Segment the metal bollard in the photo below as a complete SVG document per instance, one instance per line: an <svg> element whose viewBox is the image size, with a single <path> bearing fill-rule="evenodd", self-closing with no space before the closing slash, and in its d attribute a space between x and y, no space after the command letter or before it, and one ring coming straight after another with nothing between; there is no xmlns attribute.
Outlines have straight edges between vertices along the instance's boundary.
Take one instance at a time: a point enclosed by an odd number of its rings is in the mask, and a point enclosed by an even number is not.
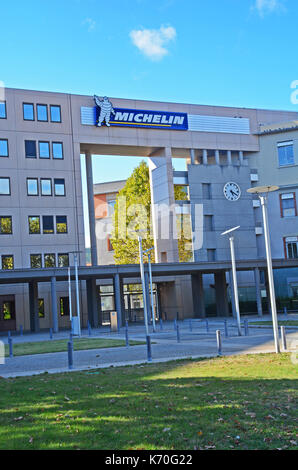
<svg viewBox="0 0 298 470"><path fill-rule="evenodd" d="M73 369L73 343L74 342L70 341L68 343L68 367L69 369Z"/></svg>
<svg viewBox="0 0 298 470"><path fill-rule="evenodd" d="M152 362L151 345L151 340L150 336L146 336L147 348L147 360L148 362Z"/></svg>
<svg viewBox="0 0 298 470"><path fill-rule="evenodd" d="M177 322L175 318L174 321L174 330L177 330Z"/></svg>
<svg viewBox="0 0 298 470"><path fill-rule="evenodd" d="M8 340L9 350L9 357L12 358L13 356L13 342L11 337L9 336Z"/></svg>
<svg viewBox="0 0 298 470"><path fill-rule="evenodd" d="M285 326L281 326L281 338L283 351L286 351L287 349L286 335Z"/></svg>
<svg viewBox="0 0 298 470"><path fill-rule="evenodd" d="M88 335L91 336L92 334L91 330L91 326L88 320Z"/></svg>
<svg viewBox="0 0 298 470"><path fill-rule="evenodd" d="M218 356L222 356L222 350L221 335L220 330L216 330L216 336L217 344Z"/></svg>
<svg viewBox="0 0 298 470"><path fill-rule="evenodd" d="M249 334L249 329L248 320L246 319L245 318L244 322L245 336L248 336Z"/></svg>
<svg viewBox="0 0 298 470"><path fill-rule="evenodd" d="M73 342L73 335L71 331L70 334L70 342Z"/></svg>
<svg viewBox="0 0 298 470"><path fill-rule="evenodd" d="M284 314L286 318L287 316L287 307L284 307Z"/></svg>
<svg viewBox="0 0 298 470"><path fill-rule="evenodd" d="M176 326L177 336L177 342L180 343L180 330L179 325Z"/></svg>
<svg viewBox="0 0 298 470"><path fill-rule="evenodd" d="M126 346L128 349L129 345L128 330L128 324L126 320L125 331Z"/></svg>
<svg viewBox="0 0 298 470"><path fill-rule="evenodd" d="M50 339L53 339L53 329L51 328L49 329Z"/></svg>
<svg viewBox="0 0 298 470"><path fill-rule="evenodd" d="M23 336L23 327L24 326L20 325L20 336Z"/></svg>
<svg viewBox="0 0 298 470"><path fill-rule="evenodd" d="M160 330L163 330L163 321L161 317L160 320Z"/></svg>
<svg viewBox="0 0 298 470"><path fill-rule="evenodd" d="M209 324L207 318L205 322L206 322L206 331L208 334L209 330Z"/></svg>
<svg viewBox="0 0 298 470"><path fill-rule="evenodd" d="M11 332L9 330L8 332L8 338L12 337L11 336Z"/></svg>
<svg viewBox="0 0 298 470"><path fill-rule="evenodd" d="M192 332L192 321L190 318L189 323L190 332Z"/></svg>
<svg viewBox="0 0 298 470"><path fill-rule="evenodd" d="M225 337L228 337L228 327L227 320L224 320L224 327L225 333Z"/></svg>

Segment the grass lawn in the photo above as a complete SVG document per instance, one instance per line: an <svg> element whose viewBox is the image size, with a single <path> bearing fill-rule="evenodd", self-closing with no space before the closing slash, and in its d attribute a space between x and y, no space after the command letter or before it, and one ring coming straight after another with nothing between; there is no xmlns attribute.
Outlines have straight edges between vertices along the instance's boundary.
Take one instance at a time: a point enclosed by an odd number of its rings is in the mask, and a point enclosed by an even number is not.
<svg viewBox="0 0 298 470"><path fill-rule="evenodd" d="M292 364L289 354L261 354L256 355L225 357L211 359L174 361L166 363L50 375L46 374L26 378L0 379L0 449L103 449L107 450L132 449L180 450L197 449L297 449L297 420L297 410L294 403L297 398L297 367Z"/></svg>
<svg viewBox="0 0 298 470"><path fill-rule="evenodd" d="M70 339L64 339L62 340L52 340L36 342L18 343L13 343L13 352L14 356L50 353L67 351L67 344ZM103 348L118 347L125 346L125 340L94 338L95 339L83 338L73 339L74 350L83 350ZM139 344L146 344L143 342L130 340L129 344L132 346ZM5 345L5 354L7 358L9 355L9 349L8 345Z"/></svg>
<svg viewBox="0 0 298 470"><path fill-rule="evenodd" d="M297 326L298 328L298 320L279 320L278 323L279 326ZM261 325L272 326L272 321L260 321L256 322L249 322L250 325Z"/></svg>

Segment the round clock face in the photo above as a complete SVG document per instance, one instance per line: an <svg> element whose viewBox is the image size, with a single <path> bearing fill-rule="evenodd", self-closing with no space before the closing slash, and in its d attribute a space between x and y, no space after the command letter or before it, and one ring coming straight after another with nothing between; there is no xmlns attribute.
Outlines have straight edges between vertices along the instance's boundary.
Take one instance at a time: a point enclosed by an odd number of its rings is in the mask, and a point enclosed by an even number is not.
<svg viewBox="0 0 298 470"><path fill-rule="evenodd" d="M225 196L227 200L232 201L236 201L240 198L241 192L240 188L237 183L231 182L229 182L225 184L223 191Z"/></svg>

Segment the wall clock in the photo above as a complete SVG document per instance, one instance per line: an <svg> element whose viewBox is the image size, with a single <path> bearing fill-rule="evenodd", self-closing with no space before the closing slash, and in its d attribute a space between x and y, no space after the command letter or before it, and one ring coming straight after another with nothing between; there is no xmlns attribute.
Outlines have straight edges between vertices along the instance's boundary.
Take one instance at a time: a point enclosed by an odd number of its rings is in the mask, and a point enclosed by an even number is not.
<svg viewBox="0 0 298 470"><path fill-rule="evenodd" d="M241 192L240 188L238 184L233 182L227 182L224 187L223 191L225 196L227 200L232 201L236 201L240 198L241 194Z"/></svg>

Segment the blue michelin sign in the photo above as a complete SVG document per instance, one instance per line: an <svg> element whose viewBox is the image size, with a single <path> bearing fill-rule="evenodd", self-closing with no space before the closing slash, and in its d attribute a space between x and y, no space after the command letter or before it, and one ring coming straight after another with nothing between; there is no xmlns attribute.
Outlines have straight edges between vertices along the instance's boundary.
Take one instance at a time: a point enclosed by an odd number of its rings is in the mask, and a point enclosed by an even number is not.
<svg viewBox="0 0 298 470"><path fill-rule="evenodd" d="M93 96L96 104L95 113L95 125L100 128L102 125L111 126L133 127L142 128L148 128L172 130L188 130L188 117L186 113L159 111L140 110L121 108L113 108L112 104L107 97L101 99L97 96Z"/></svg>

